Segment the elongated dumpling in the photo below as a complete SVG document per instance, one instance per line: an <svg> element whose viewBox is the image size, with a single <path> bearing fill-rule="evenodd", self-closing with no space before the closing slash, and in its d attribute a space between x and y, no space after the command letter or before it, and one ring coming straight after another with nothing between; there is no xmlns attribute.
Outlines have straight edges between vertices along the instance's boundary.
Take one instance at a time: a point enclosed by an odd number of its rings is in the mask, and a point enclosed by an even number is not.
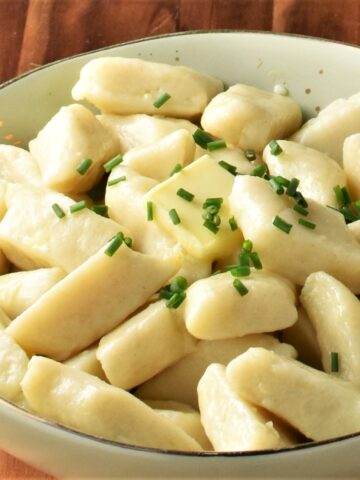
<svg viewBox="0 0 360 480"><path fill-rule="evenodd" d="M50 188L65 193L71 193L86 192L94 186L104 173L103 164L119 153L119 146L117 138L101 124L91 112L81 105L74 104L62 108L45 126L38 134L36 138L29 143L30 152L37 161L41 171L44 184ZM87 164L85 168L84 160Z"/></svg>
<svg viewBox="0 0 360 480"><path fill-rule="evenodd" d="M64 362L64 364L71 367L84 372L95 376L103 380L107 381L106 376L102 368L100 363L96 357L97 345L83 351Z"/></svg>
<svg viewBox="0 0 360 480"><path fill-rule="evenodd" d="M59 360L65 360L92 344L120 324L128 316L147 301L179 268L178 257L169 258L165 261L160 258L138 253L129 248L123 243L116 249L114 239L51 289L21 315L8 327L8 331L26 351L47 356Z"/></svg>
<svg viewBox="0 0 360 480"><path fill-rule="evenodd" d="M248 176L237 176L230 198L230 205L240 228L242 229L245 238L250 238L265 267L291 280L296 284L303 285L308 275L313 272L323 270L334 276L343 282L355 293L360 293L360 247L353 235L347 227L341 214L310 200L306 221L316 226L312 229L298 223L305 218L293 209L295 203L293 199L284 195L280 196L276 194L269 183L264 179ZM277 216L291 226L289 234L272 224Z"/></svg>
<svg viewBox="0 0 360 480"><path fill-rule="evenodd" d="M289 345L280 342L275 338L269 335L261 334L255 334L237 338L208 341L199 341L196 346L195 351L184 357L175 364L146 382L137 389L136 393L140 398L153 399L174 400L188 404L198 409L197 384L208 366L212 363L219 363L226 364L252 346L256 346L275 350L281 354L296 358L296 352L294 348Z"/></svg>
<svg viewBox="0 0 360 480"><path fill-rule="evenodd" d="M20 395L21 391L20 383L26 372L28 364L28 357L21 347L16 343L10 335L0 327L0 396L8 400L16 400L19 395Z"/></svg>
<svg viewBox="0 0 360 480"><path fill-rule="evenodd" d="M231 386L226 376L226 367L219 364L211 364L207 369L199 382L198 391L201 420L207 434L216 451L250 451L268 449L277 449L295 444L286 434L282 434L282 429L277 427L275 417L262 409L256 407L241 397Z"/></svg>
<svg viewBox="0 0 360 480"><path fill-rule="evenodd" d="M356 200L360 199L360 133L357 133L346 138L343 145L343 162L345 173L346 171L348 185L354 199ZM359 130L360 132L360 125Z"/></svg>
<svg viewBox="0 0 360 480"><path fill-rule="evenodd" d="M200 72L184 66L173 66L166 64L150 62L139 59L115 57L104 57L92 60L83 67L80 73L80 78L72 90L74 100L86 99L105 112L123 114L135 114L139 113L152 114L160 113L164 115L182 118L192 118L200 115L212 97L224 89L221 81ZM156 106L156 102L163 94L167 94L171 96L162 106Z"/></svg>
<svg viewBox="0 0 360 480"><path fill-rule="evenodd" d="M227 367L226 375L234 389L247 400L272 412L300 431L308 438L319 441L360 431L360 390L351 384L305 365L300 362L285 357L261 348L251 348L245 353L233 360Z"/></svg>
<svg viewBox="0 0 360 480"><path fill-rule="evenodd" d="M360 131L360 93L345 99L337 99L319 112L318 117L308 120L291 138L292 141L298 142L325 153L342 165L343 147L345 138Z"/></svg>
<svg viewBox="0 0 360 480"><path fill-rule="evenodd" d="M248 291L247 295L240 295L233 284L234 278L230 272L219 274L197 281L188 289L185 304L185 318L186 326L190 333L200 339L214 340L223 338L240 337L249 334L271 332L293 325L297 318L297 311L295 305L296 300L292 286L287 280L269 272L261 272L253 271L250 276L241 279Z"/></svg>
<svg viewBox="0 0 360 480"><path fill-rule="evenodd" d="M71 199L59 193L44 189L30 189L16 186L8 189L7 198L8 210L0 225L0 245L4 252L11 262L22 269L29 270L45 267L58 267L68 272L74 269L95 253L114 235L121 230L128 235L127 229L112 220L103 217L86 208L72 214L69 209L75 202ZM56 202L66 215L60 219L55 213L52 207Z"/></svg>
<svg viewBox="0 0 360 480"><path fill-rule="evenodd" d="M301 301L306 310L315 329L322 355L323 368L328 372L332 372L331 359L331 353L336 351L339 361L339 370L336 375L355 384L360 388L360 302L352 292L340 282L324 272L317 272L310 275L306 281L301 294Z"/></svg>
<svg viewBox="0 0 360 480"><path fill-rule="evenodd" d="M24 272L15 272L0 276L0 306L11 319L15 318L37 301L41 296L58 282L65 276L65 272L59 268L51 268L47 269L42 269Z"/></svg>
<svg viewBox="0 0 360 480"><path fill-rule="evenodd" d="M227 90L214 98L205 109L201 121L202 127L210 133L225 140L231 144L238 146L243 149L253 149L260 153L269 141L275 138L286 138L301 126L302 113L299 105L289 97L259 89L248 85L237 84L232 86Z"/></svg>
<svg viewBox="0 0 360 480"><path fill-rule="evenodd" d="M201 449L200 445L183 431L155 412L149 407L126 391L112 386L91 375L42 357L35 357L30 361L28 371L21 384L26 399L36 413L48 419L72 428L101 438L132 445L167 449L196 451Z"/></svg>
<svg viewBox="0 0 360 480"><path fill-rule="evenodd" d="M162 300L151 305L125 322L112 332L101 339L97 352L97 357L100 361L108 379L112 384L125 389L130 389L144 382L195 349L196 341L187 331L184 324L182 308L178 309L171 309L166 307L166 302Z"/></svg>
<svg viewBox="0 0 360 480"><path fill-rule="evenodd" d="M298 190L307 198L312 199L323 205L338 206L333 189L336 185L346 186L346 176L344 171L335 160L323 153L296 142L280 140L278 143L283 151L277 155L271 153L271 149L269 145L264 149L264 159L272 176L282 176L290 180L295 177L301 181Z"/></svg>
<svg viewBox="0 0 360 480"><path fill-rule="evenodd" d="M13 183L18 183L31 186L40 186L42 183L42 179L40 170L35 160L29 152L21 148L9 145L0 145L0 179Z"/></svg>

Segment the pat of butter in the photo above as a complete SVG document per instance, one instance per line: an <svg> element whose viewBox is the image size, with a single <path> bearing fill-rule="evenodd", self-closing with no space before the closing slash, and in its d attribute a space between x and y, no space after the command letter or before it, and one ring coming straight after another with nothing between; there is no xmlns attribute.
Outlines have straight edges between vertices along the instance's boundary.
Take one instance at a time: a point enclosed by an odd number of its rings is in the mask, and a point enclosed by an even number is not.
<svg viewBox="0 0 360 480"><path fill-rule="evenodd" d="M149 191L145 200L153 202L153 216L158 225L174 236L184 249L196 258L212 260L229 252L239 244L242 238L240 230L231 231L229 220L232 216L227 198L230 195L235 177L219 165L217 161L208 155L204 155L179 172ZM219 214L221 221L218 232L214 233L203 225L204 221L202 216L204 212L203 204L207 198L221 197L223 201ZM181 188L194 195L194 199L190 202L177 195L177 191ZM174 226L168 211L175 209L180 219L180 223Z"/></svg>

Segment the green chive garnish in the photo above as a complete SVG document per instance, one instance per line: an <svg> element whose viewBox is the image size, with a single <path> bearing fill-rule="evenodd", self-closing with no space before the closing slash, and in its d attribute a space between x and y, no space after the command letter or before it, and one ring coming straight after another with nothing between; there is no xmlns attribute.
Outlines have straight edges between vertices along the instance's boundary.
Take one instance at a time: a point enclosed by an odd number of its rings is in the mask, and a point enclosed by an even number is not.
<svg viewBox="0 0 360 480"><path fill-rule="evenodd" d="M293 208L296 212L304 216L307 216L309 213L309 211L308 211L304 208L299 205L296 204Z"/></svg>
<svg viewBox="0 0 360 480"><path fill-rule="evenodd" d="M235 176L236 176L237 172L236 167L230 164L225 161L222 160L218 162L219 165L226 170L231 174Z"/></svg>
<svg viewBox="0 0 360 480"><path fill-rule="evenodd" d="M179 292L177 292L172 295L167 301L166 304L167 308L171 309L175 309L178 308L185 299L186 297L186 293L183 291Z"/></svg>
<svg viewBox="0 0 360 480"><path fill-rule="evenodd" d="M231 274L235 277L240 277L249 276L250 274L250 267L246 265L238 265L235 267L230 269Z"/></svg>
<svg viewBox="0 0 360 480"><path fill-rule="evenodd" d="M177 192L176 192L178 196L189 202L191 202L194 198L194 194L193 194L182 188L179 188Z"/></svg>
<svg viewBox="0 0 360 480"><path fill-rule="evenodd" d="M64 218L66 214L65 213L60 206L56 203L55 202L52 206L52 208L54 212L57 216L59 219Z"/></svg>
<svg viewBox="0 0 360 480"><path fill-rule="evenodd" d="M257 252L251 252L250 255L250 257L252 261L253 265L255 269L260 270L264 267L262 267L262 262L261 262Z"/></svg>
<svg viewBox="0 0 360 480"><path fill-rule="evenodd" d="M208 142L209 143L213 141L216 140L213 136L203 130L199 128L194 132L193 136L195 143L199 145L201 147L205 149L207 149Z"/></svg>
<svg viewBox="0 0 360 480"><path fill-rule="evenodd" d="M278 216L276 216L273 221L273 225L275 226L284 232L284 233L289 234L292 227L292 225L287 222L280 217Z"/></svg>
<svg viewBox="0 0 360 480"><path fill-rule="evenodd" d="M147 203L147 219L148 221L152 221L153 219L153 202L149 201Z"/></svg>
<svg viewBox="0 0 360 480"><path fill-rule="evenodd" d="M88 170L92 164L93 163L91 159L84 159L77 167L76 169L79 174L84 175Z"/></svg>
<svg viewBox="0 0 360 480"><path fill-rule="evenodd" d="M69 209L72 214L77 212L85 208L86 208L86 204L85 200L81 200L81 201L75 203L69 207Z"/></svg>
<svg viewBox="0 0 360 480"><path fill-rule="evenodd" d="M170 174L170 176L174 175L174 174L178 173L182 170L182 166L178 163L179 164L176 164Z"/></svg>
<svg viewBox="0 0 360 480"><path fill-rule="evenodd" d="M90 206L90 211L91 210L97 214L101 215L102 216L107 216L108 212L108 206L106 205L95 205L91 207Z"/></svg>
<svg viewBox="0 0 360 480"><path fill-rule="evenodd" d="M343 196L344 202L344 206L346 206L353 202L350 194L347 188L346 187L342 187L341 189Z"/></svg>
<svg viewBox="0 0 360 480"><path fill-rule="evenodd" d="M174 225L177 225L182 222L181 221L179 216L176 210L177 209L172 209L169 211L169 215L171 220Z"/></svg>
<svg viewBox="0 0 360 480"><path fill-rule="evenodd" d="M105 172L110 172L111 170L122 162L123 158L121 154L119 154L107 162L103 165Z"/></svg>
<svg viewBox="0 0 360 480"><path fill-rule="evenodd" d="M301 193L302 192L296 191L295 195L293 197L297 204L305 208L309 207L307 202Z"/></svg>
<svg viewBox="0 0 360 480"><path fill-rule="evenodd" d="M234 216L232 217L228 220L231 230L234 231L238 229L238 226L235 218Z"/></svg>
<svg viewBox="0 0 360 480"><path fill-rule="evenodd" d="M171 298L173 296L173 292L170 291L166 289L164 289L159 292L159 294L160 298L167 299L167 300Z"/></svg>
<svg viewBox="0 0 360 480"><path fill-rule="evenodd" d="M171 97L171 95L166 92L161 95L154 101L153 106L158 109L166 103Z"/></svg>
<svg viewBox="0 0 360 480"><path fill-rule="evenodd" d="M270 184L274 190L276 194L281 195L284 193L284 189L276 179L277 178L271 178L269 181Z"/></svg>
<svg viewBox="0 0 360 480"><path fill-rule="evenodd" d="M248 289L246 287L238 278L235 278L233 282L234 289L235 288L238 292L242 297L248 293Z"/></svg>
<svg viewBox="0 0 360 480"><path fill-rule="evenodd" d="M336 185L333 189L334 192L336 197L337 202L340 208L345 205L344 193L343 192L342 188L338 185Z"/></svg>
<svg viewBox="0 0 360 480"><path fill-rule="evenodd" d="M288 187L288 186L290 182L289 180L284 177L280 176L276 176L275 179L277 182L279 184L284 187Z"/></svg>
<svg viewBox="0 0 360 480"><path fill-rule="evenodd" d="M250 175L253 176L263 177L267 170L266 166L263 164L261 164L256 167L250 172Z"/></svg>
<svg viewBox="0 0 360 480"><path fill-rule="evenodd" d="M343 206L340 211L343 215L346 221L349 223L359 220L359 217L352 212L348 206Z"/></svg>
<svg viewBox="0 0 360 480"><path fill-rule="evenodd" d="M174 293L186 290L188 286L188 283L185 277L181 276L177 276L179 277L174 278L171 283L169 289L170 287L170 291Z"/></svg>
<svg viewBox="0 0 360 480"><path fill-rule="evenodd" d="M242 243L242 248L244 251L251 252L253 247L253 244L251 240L244 240L243 245Z"/></svg>
<svg viewBox="0 0 360 480"><path fill-rule="evenodd" d="M270 147L271 154L276 156L280 155L283 151L281 147L276 140L272 140L269 144L269 149Z"/></svg>
<svg viewBox="0 0 360 480"><path fill-rule="evenodd" d="M239 253L239 265L242 267L250 267L250 252L247 252L243 250Z"/></svg>
<svg viewBox="0 0 360 480"><path fill-rule="evenodd" d="M208 209L208 207L217 207L218 211L219 210L223 202L223 198L219 197L215 198L207 198L203 204L203 209Z"/></svg>
<svg viewBox="0 0 360 480"><path fill-rule="evenodd" d="M205 223L204 221L203 226L210 230L212 233L216 234L219 230L218 226L217 226L212 222L214 221L209 220L205 220Z"/></svg>
<svg viewBox="0 0 360 480"><path fill-rule="evenodd" d="M331 352L330 356L331 366L331 372L338 372L339 370L339 361L338 352Z"/></svg>
<svg viewBox="0 0 360 480"><path fill-rule="evenodd" d="M248 161L252 161L256 160L256 154L254 150L252 149L246 149L244 153L245 156Z"/></svg>
<svg viewBox="0 0 360 480"><path fill-rule="evenodd" d="M117 184L121 182L126 180L126 176L120 176L122 177L118 177L114 179L108 181L107 185L110 186L116 185Z"/></svg>
<svg viewBox="0 0 360 480"><path fill-rule="evenodd" d="M313 223L306 220L302 218L299 218L298 221L299 224L309 229L315 229L316 225L316 224Z"/></svg>
<svg viewBox="0 0 360 480"><path fill-rule="evenodd" d="M104 253L110 257L114 255L114 254L119 248L123 242L123 235L120 233L118 233L112 238L108 246L104 252Z"/></svg>
<svg viewBox="0 0 360 480"><path fill-rule="evenodd" d="M223 140L214 140L212 141L207 143L207 149L210 151L226 148L226 142Z"/></svg>
<svg viewBox="0 0 360 480"><path fill-rule="evenodd" d="M295 178L292 178L289 183L287 187L286 194L289 196L294 197L300 182L299 179Z"/></svg>

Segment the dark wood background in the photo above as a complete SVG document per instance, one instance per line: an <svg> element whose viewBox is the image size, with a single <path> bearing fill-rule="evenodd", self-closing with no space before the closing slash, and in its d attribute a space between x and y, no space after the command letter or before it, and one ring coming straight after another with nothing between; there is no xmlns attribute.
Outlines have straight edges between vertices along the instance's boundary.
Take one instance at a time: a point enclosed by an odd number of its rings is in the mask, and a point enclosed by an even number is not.
<svg viewBox="0 0 360 480"><path fill-rule="evenodd" d="M172 32L205 29L235 29L258 30L292 33L315 36L347 42L360 45L360 0L0 0L0 83L24 72L57 59L109 45L139 38ZM0 451L0 480L41 479L49 478Z"/></svg>

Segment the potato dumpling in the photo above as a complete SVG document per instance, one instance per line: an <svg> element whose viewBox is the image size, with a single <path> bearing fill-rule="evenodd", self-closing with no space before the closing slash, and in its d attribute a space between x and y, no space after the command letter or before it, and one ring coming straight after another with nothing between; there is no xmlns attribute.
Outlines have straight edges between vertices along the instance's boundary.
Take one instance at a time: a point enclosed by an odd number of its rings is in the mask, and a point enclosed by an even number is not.
<svg viewBox="0 0 360 480"><path fill-rule="evenodd" d="M103 380L107 381L106 376L102 368L100 363L96 357L97 345L81 352L64 362L64 365L66 365L76 369L95 376Z"/></svg>
<svg viewBox="0 0 360 480"><path fill-rule="evenodd" d="M275 138L286 138L301 126L302 113L299 105L289 97L259 89L248 85L236 84L214 98L205 109L200 123L204 129L213 135L221 138L233 145L237 146L244 150L253 149L257 152L261 152L269 141Z"/></svg>
<svg viewBox="0 0 360 480"><path fill-rule="evenodd" d="M28 358L26 354L7 332L0 327L0 397L13 401L21 394L21 390L20 383L26 373L28 365Z"/></svg>
<svg viewBox="0 0 360 480"><path fill-rule="evenodd" d="M223 90L223 83L219 80L185 66L174 66L131 58L113 57L105 57L92 60L83 67L80 73L80 78L72 90L74 100L81 100L86 99L105 112L121 114L135 114L139 113L154 114L160 113L169 116L183 118L190 118L197 117L201 114L211 98ZM164 93L171 96L162 106L156 106L156 102Z"/></svg>
<svg viewBox="0 0 360 480"><path fill-rule="evenodd" d="M282 176L290 180L295 177L300 180L298 189L305 197L313 200L325 206L328 205L338 207L335 195L333 189L336 185L342 186L346 185L346 176L344 171L335 160L323 153L307 147L299 143L279 139L278 144L282 150L281 154L277 155L271 153L271 149L268 144L263 152L264 159L269 169L270 174L274 176Z"/></svg>
<svg viewBox="0 0 360 480"><path fill-rule="evenodd" d="M325 153L342 165L343 150L343 146L345 138L360 131L360 95L359 93L346 99L337 99L319 112L318 116L307 121L290 139L296 142L299 142L307 146Z"/></svg>
<svg viewBox="0 0 360 480"><path fill-rule="evenodd" d="M0 179L13 183L18 183L31 186L40 186L42 183L42 179L40 169L32 155L27 151L21 148L14 146L0 144Z"/></svg>
<svg viewBox="0 0 360 480"><path fill-rule="evenodd" d="M240 337L249 334L271 332L293 325L297 318L297 311L295 305L296 300L292 286L287 280L269 272L263 272L252 271L250 276L240 278L242 282L248 290L247 295L240 295L233 284L234 278L230 272L218 274L196 282L188 289L185 304L185 318L186 326L190 333L199 339L214 340L224 338Z"/></svg>
<svg viewBox="0 0 360 480"><path fill-rule="evenodd" d="M347 176L347 181L352 195L355 201L356 200L360 199L360 133L357 133L346 138L343 145L343 163L345 172Z"/></svg>
<svg viewBox="0 0 360 480"><path fill-rule="evenodd" d="M81 105L74 104L62 108L45 126L38 134L36 138L29 143L30 152L36 160L40 168L44 184L50 188L65 193L75 193L88 191L96 184L104 173L103 164L119 153L119 144L117 138L98 121L94 114ZM84 168L83 174L78 171L82 164ZM88 162L86 169L84 162Z"/></svg>
<svg viewBox="0 0 360 480"><path fill-rule="evenodd" d="M298 361L281 356L271 351L260 348L250 348L249 350L232 361L227 367L226 374L230 383L237 393L255 405L263 407L281 418L297 429L307 437L316 441L326 440L360 431L360 390L351 384L330 375L307 366Z"/></svg>

